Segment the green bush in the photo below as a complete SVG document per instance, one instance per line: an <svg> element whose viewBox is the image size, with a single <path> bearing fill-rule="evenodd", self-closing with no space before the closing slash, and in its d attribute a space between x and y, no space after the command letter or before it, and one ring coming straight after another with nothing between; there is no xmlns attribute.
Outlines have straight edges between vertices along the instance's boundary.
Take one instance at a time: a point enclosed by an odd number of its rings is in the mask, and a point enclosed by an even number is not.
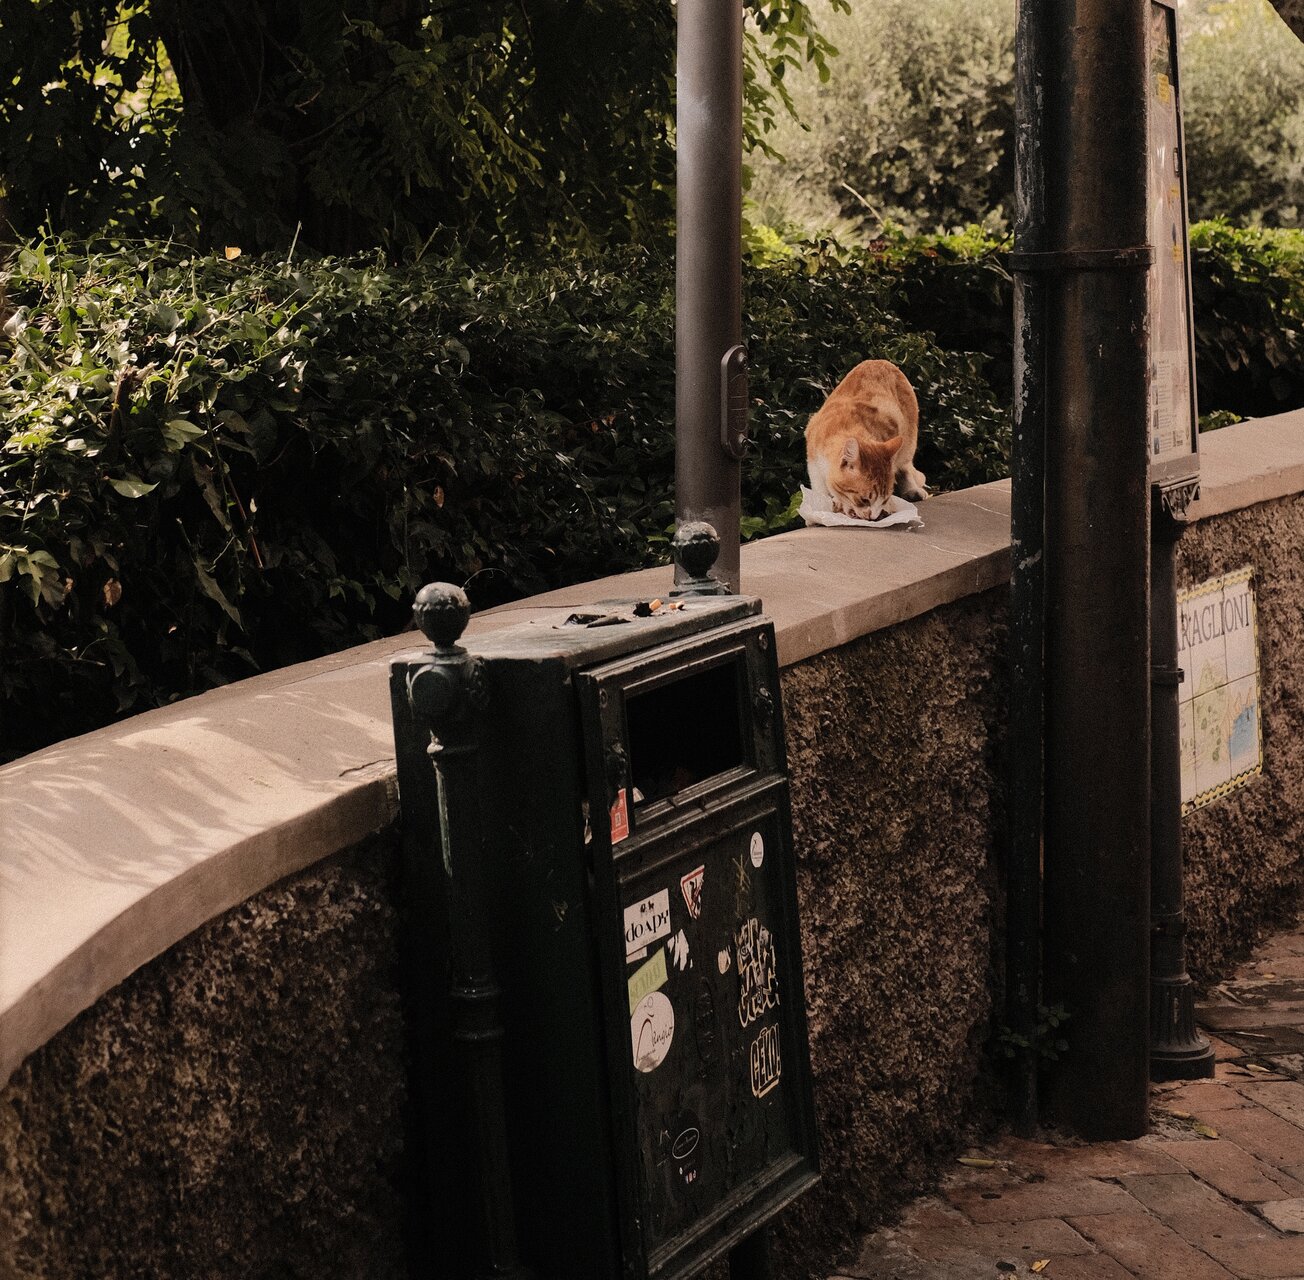
<svg viewBox="0 0 1304 1280"><path fill-rule="evenodd" d="M1235 229L1221 220L1194 225L1191 235L1200 411L1229 410L1243 417L1263 416L1304 406L1304 230Z"/></svg>
<svg viewBox="0 0 1304 1280"><path fill-rule="evenodd" d="M198 255L172 245L126 245L93 251L44 242L22 247L10 276L0 397L4 444L0 464L0 755L8 757L188 693L395 631L407 623L410 596L426 580L466 581L477 606L658 560L673 518L673 283L671 262L632 251L531 269L482 271L444 260L398 271L364 259L303 262ZM751 356L753 453L743 468L745 536L788 527L804 465L804 422L851 365L870 355L898 361L918 388L923 423L919 465L942 490L996 478L1007 471L1011 285L999 241L970 232L957 237L881 240L859 251L827 244L785 249L746 273L744 328ZM1304 405L1304 233L1235 230L1216 222L1192 230L1200 406L1218 421Z"/></svg>
<svg viewBox="0 0 1304 1280"><path fill-rule="evenodd" d="M1184 131L1193 218L1226 217L1234 222L1298 228L1304 209L1304 47L1266 0L1190 0L1181 11Z"/></svg>
<svg viewBox="0 0 1304 1280"><path fill-rule="evenodd" d="M832 230L844 239L872 238L893 224L913 234L954 228L978 221L1000 230L1008 224L1013 196L1013 0L881 0L840 13L828 6L813 5L822 29L839 49L826 78L792 77L788 83L801 123L780 120L773 144L788 162L757 158L752 193L763 222L793 223L807 231Z"/></svg>
<svg viewBox="0 0 1304 1280"><path fill-rule="evenodd" d="M46 241L21 248L10 277L0 410L5 426L0 465L0 749L7 757L182 695L400 629L413 591L429 579L465 580L479 605L646 563L660 556L673 514L673 283L671 262L628 251L588 265L575 259L532 270L482 272L445 260L396 271L366 260L287 261L200 255L170 244L81 249ZM871 354L899 361L918 387L926 424L921 466L944 488L990 478L1004 471L1006 422L977 355L946 352L891 313L894 283L874 259L840 265L813 253L749 275L745 323L752 359L754 457L744 470L749 533L784 526L804 464L804 420L853 362Z"/></svg>

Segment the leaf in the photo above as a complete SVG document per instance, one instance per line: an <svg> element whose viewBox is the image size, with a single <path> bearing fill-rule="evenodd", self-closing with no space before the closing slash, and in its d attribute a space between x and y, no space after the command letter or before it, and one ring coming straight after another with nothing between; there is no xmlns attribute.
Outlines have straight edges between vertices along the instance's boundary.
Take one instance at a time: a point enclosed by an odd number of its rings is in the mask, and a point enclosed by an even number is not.
<svg viewBox="0 0 1304 1280"><path fill-rule="evenodd" d="M109 483L114 490L124 497L135 499L148 495L157 487L157 482L149 483L142 480L138 477L130 476L120 479L110 479Z"/></svg>
<svg viewBox="0 0 1304 1280"><path fill-rule="evenodd" d="M1220 1135L1217 1130L1208 1125L1201 1123L1196 1123L1191 1126L1194 1132L1207 1139L1218 1139Z"/></svg>
<svg viewBox="0 0 1304 1280"><path fill-rule="evenodd" d="M1031 1271L1038 1274L1044 1271L1052 1259L1047 1258L1045 1259L1039 1259L1033 1262L1030 1267Z"/></svg>
<svg viewBox="0 0 1304 1280"><path fill-rule="evenodd" d="M243 623L238 611L229 600L217 582L204 568L197 559L193 562L198 582L205 594L216 603L230 619L243 629Z"/></svg>
<svg viewBox="0 0 1304 1280"><path fill-rule="evenodd" d="M239 258L242 253L242 248L234 246L226 246L224 250L225 257L227 261L233 261Z"/></svg>
<svg viewBox="0 0 1304 1280"><path fill-rule="evenodd" d="M994 1159L978 1157L960 1157L957 1161L960 1165L971 1168L980 1169L989 1169L997 1167L997 1161Z"/></svg>
<svg viewBox="0 0 1304 1280"><path fill-rule="evenodd" d="M184 419L179 418L170 420L162 431L171 451L180 450L186 443L203 435L204 429Z"/></svg>

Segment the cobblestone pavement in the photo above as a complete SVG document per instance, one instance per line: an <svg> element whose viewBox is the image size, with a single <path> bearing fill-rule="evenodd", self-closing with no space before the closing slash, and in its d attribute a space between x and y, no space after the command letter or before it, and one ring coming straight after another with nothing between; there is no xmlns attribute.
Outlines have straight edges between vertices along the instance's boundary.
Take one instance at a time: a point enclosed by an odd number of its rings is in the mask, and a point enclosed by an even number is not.
<svg viewBox="0 0 1304 1280"><path fill-rule="evenodd" d="M913 1202L898 1224L865 1238L857 1261L830 1280L1000 1280L1005 1276L1036 1276L1054 1280L1304 1280L1304 926L1303 921L1294 931L1275 937L1231 979L1212 991L1197 1012L1219 1058L1214 1080L1154 1086L1151 1132L1141 1140L1080 1146L1063 1140L1026 1141L1009 1136L967 1153L936 1194Z"/></svg>

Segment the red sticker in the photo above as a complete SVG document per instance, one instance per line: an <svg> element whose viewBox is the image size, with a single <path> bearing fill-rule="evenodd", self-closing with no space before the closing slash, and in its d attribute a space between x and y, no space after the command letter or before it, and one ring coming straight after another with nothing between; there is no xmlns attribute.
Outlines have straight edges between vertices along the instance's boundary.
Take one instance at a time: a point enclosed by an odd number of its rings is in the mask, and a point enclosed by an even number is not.
<svg viewBox="0 0 1304 1280"><path fill-rule="evenodd" d="M702 906L701 895L705 869L704 865L681 877L681 890L690 916L694 919L699 919Z"/></svg>
<svg viewBox="0 0 1304 1280"><path fill-rule="evenodd" d="M610 810L611 843L615 844L627 838L630 833L626 788L621 788Z"/></svg>

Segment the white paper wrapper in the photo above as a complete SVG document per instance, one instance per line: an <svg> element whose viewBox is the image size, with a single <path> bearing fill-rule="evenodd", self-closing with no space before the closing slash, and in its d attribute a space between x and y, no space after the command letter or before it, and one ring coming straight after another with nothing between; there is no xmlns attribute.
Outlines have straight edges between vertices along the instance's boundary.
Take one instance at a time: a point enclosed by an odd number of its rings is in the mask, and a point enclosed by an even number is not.
<svg viewBox="0 0 1304 1280"><path fill-rule="evenodd" d="M848 527L866 530L880 530L899 526L924 527L916 506L897 495L892 495L885 507L886 515L875 521L857 518L832 510L832 499L826 494L817 494L801 485L802 500L798 513L808 526Z"/></svg>

